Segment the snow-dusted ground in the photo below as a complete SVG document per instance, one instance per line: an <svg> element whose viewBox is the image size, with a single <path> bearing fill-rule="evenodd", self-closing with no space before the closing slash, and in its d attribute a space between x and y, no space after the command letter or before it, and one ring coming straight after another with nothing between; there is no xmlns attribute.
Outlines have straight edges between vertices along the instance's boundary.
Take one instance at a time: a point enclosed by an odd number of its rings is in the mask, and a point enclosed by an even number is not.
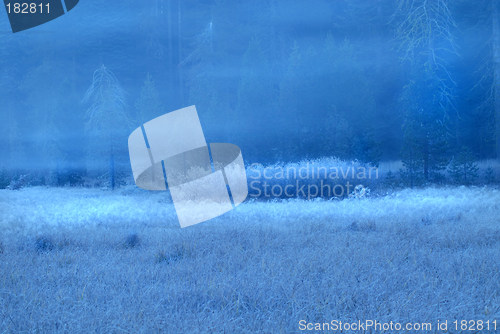
<svg viewBox="0 0 500 334"><path fill-rule="evenodd" d="M0 190L0 313L0 332L85 333L93 332L232 333L299 333L299 321L324 323L334 320L352 322L374 320L384 323L429 322L436 328L437 321L473 320L496 321L500 332L500 192L492 188L452 188L403 190L384 197L325 201L288 200L271 202L247 201L225 215L181 230L168 193L143 191L133 187L119 189L113 192L94 189L37 187L18 191ZM136 233L139 243L133 247L125 241L131 233ZM40 243L40 236L49 243L50 247Z"/></svg>
<svg viewBox="0 0 500 334"><path fill-rule="evenodd" d="M239 227L250 226L270 226L281 229L296 228L309 224L320 223L327 223L341 226L355 222L362 224L376 223L379 227L385 226L389 228L403 223L409 226L467 222L480 226L498 226L500 216L500 191L493 188L459 188L431 188L399 191L384 197L327 201L320 199L308 201L298 199L278 200L271 202L254 201L250 198L244 203L228 213L191 229L195 229L205 226L225 228L228 224ZM20 227L27 232L34 230L38 231L46 227L74 227L119 226L133 228L148 226L175 228L179 227L174 207L167 192L154 192L144 191L135 187L122 188L115 191L79 188L57 188L33 187L16 191L0 190L0 226L7 230Z"/></svg>

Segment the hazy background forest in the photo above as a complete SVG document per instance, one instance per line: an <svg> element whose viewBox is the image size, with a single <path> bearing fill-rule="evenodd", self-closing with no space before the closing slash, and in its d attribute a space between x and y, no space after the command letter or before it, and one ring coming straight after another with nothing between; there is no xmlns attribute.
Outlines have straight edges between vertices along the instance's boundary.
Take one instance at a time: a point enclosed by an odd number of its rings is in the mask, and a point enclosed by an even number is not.
<svg viewBox="0 0 500 334"><path fill-rule="evenodd" d="M82 1L71 13L37 28L15 34L10 33L6 13L0 21L1 105L0 140L0 186L4 188L27 173L32 185L82 184L85 179L115 174L116 183L130 175L126 139L130 132L144 122L163 114L190 105L196 105L208 142L230 142L240 146L247 163L273 164L332 157L377 165L381 161L402 160L402 168L389 175L410 186L427 182L444 182L448 179L468 183L478 173L473 161L500 158L500 10L496 1L434 0L422 1L394 0L313 1L279 0L246 1L234 0L157 0L125 1ZM483 181L494 182L497 171L495 166L480 172Z"/></svg>
<svg viewBox="0 0 500 334"><path fill-rule="evenodd" d="M81 0L73 10L46 24L13 34L4 11L0 15L0 333L300 333L338 321L349 325L371 320L402 329L343 328L345 333L446 332L435 325L447 322L447 332L500 332L500 0ZM137 187L132 176L126 138L140 125L156 117L195 104L207 143L230 143L240 146L247 170L249 193L246 201L225 214L183 229L169 190L154 192ZM368 168L371 177L360 177L357 171ZM339 168L339 178L330 177L331 168Z"/></svg>

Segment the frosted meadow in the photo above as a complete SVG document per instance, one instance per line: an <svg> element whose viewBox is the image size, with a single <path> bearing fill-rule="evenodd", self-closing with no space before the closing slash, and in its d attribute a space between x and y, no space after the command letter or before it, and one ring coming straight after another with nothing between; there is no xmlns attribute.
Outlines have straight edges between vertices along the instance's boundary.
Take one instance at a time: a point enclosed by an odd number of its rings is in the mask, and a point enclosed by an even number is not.
<svg viewBox="0 0 500 334"><path fill-rule="evenodd" d="M96 189L31 187L16 191L0 190L0 216L2 252L0 258L0 332L83 333L93 332L112 333L126 332L169 333L303 333L298 322L323 323L335 320L346 322L371 319L380 322L430 322L434 324L439 320L496 320L500 314L499 282L500 210L500 192L493 188L448 187L394 191L384 196L333 200L275 199L271 201L249 200L221 217L181 230L167 192L150 193L128 185L113 192Z"/></svg>
<svg viewBox="0 0 500 334"><path fill-rule="evenodd" d="M240 1L236 0L85 0L50 1L50 12L60 16L37 27L44 4L4 1L6 13L0 21L1 41L0 114L0 333L279 333L340 332L331 324L344 324L342 333L475 333L498 332L500 310L500 98L500 1L404 0L309 1L295 0ZM231 143L240 149L247 173L248 197L233 210L214 219L181 229L178 219L198 217L192 205L177 215L169 191L150 192L139 189L132 178L136 148L141 166L157 165L158 176L164 173L177 205L217 190L229 205L220 177L185 185L180 201L173 185L215 172L218 158L195 168L191 159L177 157L183 173L163 161L161 170L156 149L174 150L170 136L188 147L193 129L202 127L195 148L207 143ZM159 117L195 105L198 121L171 121L157 127ZM233 204L246 193L241 172L236 189L223 174ZM370 321L385 325L379 329L350 326ZM30 30L17 32L9 22L19 22ZM439 324L448 323L447 332Z"/></svg>

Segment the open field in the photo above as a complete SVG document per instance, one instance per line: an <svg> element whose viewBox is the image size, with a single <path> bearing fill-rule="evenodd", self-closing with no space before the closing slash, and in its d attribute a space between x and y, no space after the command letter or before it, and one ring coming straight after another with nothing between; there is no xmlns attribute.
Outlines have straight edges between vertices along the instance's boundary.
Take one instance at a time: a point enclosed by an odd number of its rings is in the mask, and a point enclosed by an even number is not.
<svg viewBox="0 0 500 334"><path fill-rule="evenodd" d="M130 187L111 192L92 189L33 187L16 191L0 190L0 302L0 333L302 333L299 321L326 323L336 320L349 323L370 320L386 323L431 323L435 333L437 321L448 320L449 333L462 332L450 328L454 320L497 321L497 333L500 329L500 192L493 188L447 188L398 191L386 197L327 201L321 200L247 201L229 213L205 223L181 229L167 193L151 193ZM365 331L343 331L347 333L381 332L370 329Z"/></svg>

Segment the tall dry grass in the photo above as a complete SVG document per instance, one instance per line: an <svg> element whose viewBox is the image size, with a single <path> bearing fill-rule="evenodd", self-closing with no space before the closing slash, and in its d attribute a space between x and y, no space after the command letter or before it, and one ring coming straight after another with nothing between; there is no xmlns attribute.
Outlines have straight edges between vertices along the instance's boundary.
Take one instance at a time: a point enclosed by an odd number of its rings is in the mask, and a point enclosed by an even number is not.
<svg viewBox="0 0 500 334"><path fill-rule="evenodd" d="M268 202L248 201L227 214L207 222L184 229L178 227L172 207L163 194L150 194L141 191L105 192L99 190L30 188L19 191L0 191L0 224L5 251L0 255L0 333L38 332L45 333L299 333L299 320L310 322L373 320L381 322L432 322L448 319L500 320L500 252L500 193L493 188L455 188L404 190L382 198L351 199L342 201L294 200ZM38 252L36 243L41 237L49 241L52 246Z"/></svg>

